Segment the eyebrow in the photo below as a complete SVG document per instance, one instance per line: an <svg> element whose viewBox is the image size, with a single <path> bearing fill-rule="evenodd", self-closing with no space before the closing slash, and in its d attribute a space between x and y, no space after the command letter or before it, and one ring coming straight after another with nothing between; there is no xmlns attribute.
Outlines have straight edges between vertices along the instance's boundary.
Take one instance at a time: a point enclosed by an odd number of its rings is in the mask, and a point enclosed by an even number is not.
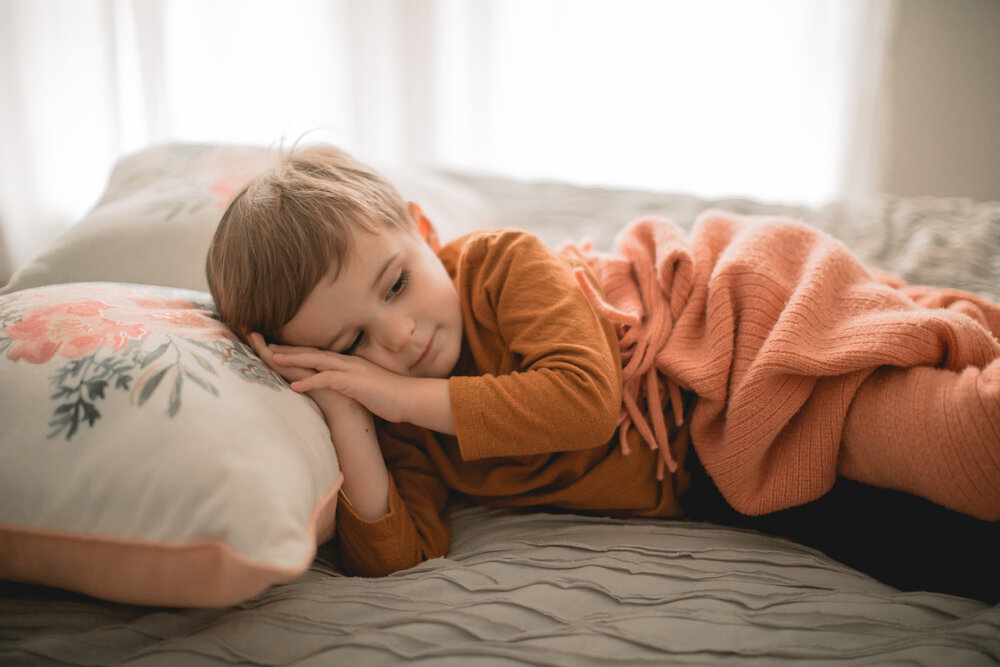
<svg viewBox="0 0 1000 667"><path fill-rule="evenodd" d="M385 274L399 256L401 252L397 252L388 258L388 259L381 267L374 279L370 290L373 291L377 289ZM324 349L331 349L336 341L344 335L345 331L342 329L334 336L330 340Z"/></svg>

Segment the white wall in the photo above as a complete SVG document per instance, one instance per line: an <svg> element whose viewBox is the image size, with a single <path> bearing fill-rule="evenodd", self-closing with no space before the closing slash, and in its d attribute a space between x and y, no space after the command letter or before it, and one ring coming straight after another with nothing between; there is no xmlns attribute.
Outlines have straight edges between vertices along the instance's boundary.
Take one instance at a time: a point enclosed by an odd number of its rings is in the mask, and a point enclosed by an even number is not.
<svg viewBox="0 0 1000 667"><path fill-rule="evenodd" d="M981 200L1000 200L1000 0L900 0L896 13L897 28L890 50L887 89L887 135L880 190L902 195L963 196Z"/></svg>

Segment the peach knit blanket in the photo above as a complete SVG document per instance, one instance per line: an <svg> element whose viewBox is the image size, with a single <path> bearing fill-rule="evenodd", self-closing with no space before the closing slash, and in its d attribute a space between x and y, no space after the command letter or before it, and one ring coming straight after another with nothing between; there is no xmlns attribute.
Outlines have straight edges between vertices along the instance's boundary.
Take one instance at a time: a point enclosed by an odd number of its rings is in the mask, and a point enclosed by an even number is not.
<svg viewBox="0 0 1000 667"><path fill-rule="evenodd" d="M738 216L710 210L698 219L689 237L669 220L645 219L631 224L618 236L614 257L568 247L594 267L606 297L602 300L579 269L576 277L598 311L618 325L624 369L622 431L634 424L653 447L659 447L664 465L674 470L661 413L652 410L650 427L636 405L642 392L653 405L665 384L678 421L681 417L679 387L698 395L691 419L691 440L707 470L731 505L747 515L771 512L814 500L830 489L838 473L869 483L911 492L980 518L1000 520L1000 341L1000 306L959 290L915 288L866 268L841 243L820 231L787 219Z"/></svg>

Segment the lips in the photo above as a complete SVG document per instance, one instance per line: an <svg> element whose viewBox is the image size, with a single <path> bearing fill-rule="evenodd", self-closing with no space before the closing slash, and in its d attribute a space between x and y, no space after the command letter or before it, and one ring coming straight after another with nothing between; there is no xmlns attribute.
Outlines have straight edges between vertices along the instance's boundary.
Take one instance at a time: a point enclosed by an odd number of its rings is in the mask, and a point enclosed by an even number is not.
<svg viewBox="0 0 1000 667"><path fill-rule="evenodd" d="M416 366L422 363L427 360L431 353L433 348L433 343L434 339L433 334L422 354L412 366Z"/></svg>

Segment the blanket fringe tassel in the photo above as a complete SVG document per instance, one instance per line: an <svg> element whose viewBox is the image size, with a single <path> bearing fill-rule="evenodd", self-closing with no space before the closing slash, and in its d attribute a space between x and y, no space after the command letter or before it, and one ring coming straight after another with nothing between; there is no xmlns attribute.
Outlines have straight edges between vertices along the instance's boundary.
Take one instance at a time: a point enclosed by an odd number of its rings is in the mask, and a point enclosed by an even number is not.
<svg viewBox="0 0 1000 667"><path fill-rule="evenodd" d="M652 450L658 451L657 479L664 479L666 469L674 474L679 466L672 455L663 411L652 408L661 404L661 381L665 384L668 392L667 402L672 407L675 424L679 426L683 423L683 406L679 386L670 379L660 375L655 365L655 355L669 337L673 322L668 312L658 317L649 317L645 323L637 312L617 309L600 296L588 279L583 269L578 267L573 272L576 281L596 312L616 326L619 336L620 351L623 364L623 404L618 423L620 445L624 454L631 453L627 441L627 431L633 425ZM653 422L651 426L637 404L643 379L645 379L647 403ZM582 260L587 257L577 251Z"/></svg>

